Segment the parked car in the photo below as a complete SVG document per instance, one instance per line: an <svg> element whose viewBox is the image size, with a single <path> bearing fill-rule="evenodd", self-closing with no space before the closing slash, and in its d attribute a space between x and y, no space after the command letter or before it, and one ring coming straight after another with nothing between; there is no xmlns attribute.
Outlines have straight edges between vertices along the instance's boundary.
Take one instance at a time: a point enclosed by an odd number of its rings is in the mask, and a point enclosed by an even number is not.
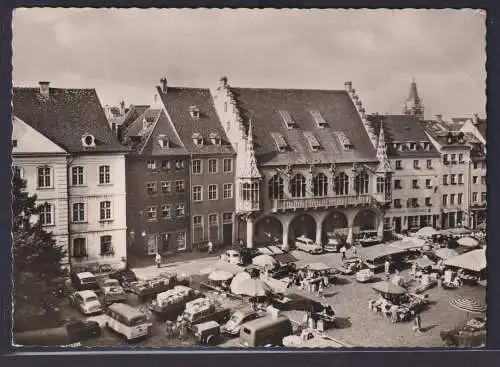
<svg viewBox="0 0 500 367"><path fill-rule="evenodd" d="M194 334L198 342L203 345L216 345L221 339L221 334L220 325L215 321L208 321L194 326L193 329Z"/></svg>
<svg viewBox="0 0 500 367"><path fill-rule="evenodd" d="M220 258L222 261L237 265L242 265L243 263L240 253L234 250L228 250L221 254Z"/></svg>
<svg viewBox="0 0 500 367"><path fill-rule="evenodd" d="M16 344L28 346L28 345L37 346L57 346L66 345L83 341L101 335L101 329L97 321L75 320L76 321L71 321L61 327L46 329L39 329L22 332L15 332L13 336L13 340Z"/></svg>
<svg viewBox="0 0 500 367"><path fill-rule="evenodd" d="M144 299L155 297L159 293L166 291L173 288L177 283L176 277L177 276L165 273L161 273L159 277L143 281L134 282L129 289L133 293L137 295L140 300L146 300Z"/></svg>
<svg viewBox="0 0 500 367"><path fill-rule="evenodd" d="M132 270L128 268L124 268L116 271L110 274L109 278L118 280L118 281L122 287L128 287L133 283L138 281L138 279L136 275Z"/></svg>
<svg viewBox="0 0 500 367"><path fill-rule="evenodd" d="M124 290L116 279L108 279L103 282L101 288L103 295L104 303L109 305L114 302L121 302L126 300L126 295Z"/></svg>
<svg viewBox="0 0 500 367"><path fill-rule="evenodd" d="M313 254L319 254L323 252L323 247L319 244L315 242L311 239L303 235L296 238L295 243L296 248L299 250Z"/></svg>
<svg viewBox="0 0 500 367"><path fill-rule="evenodd" d="M324 247L324 251L327 252L339 252L342 246L341 242L338 239L334 238L329 238L327 243Z"/></svg>
<svg viewBox="0 0 500 367"><path fill-rule="evenodd" d="M231 335L239 335L240 329L244 323L257 319L263 316L256 311L248 311L238 310L234 312L229 320L226 324L222 326L222 332Z"/></svg>
<svg viewBox="0 0 500 367"><path fill-rule="evenodd" d="M94 274L90 272L82 272L78 273L71 273L70 276L73 285L77 291L87 290L91 290L96 292L100 292L100 286Z"/></svg>
<svg viewBox="0 0 500 367"><path fill-rule="evenodd" d="M243 347L261 347L270 345L272 346L281 345L284 337L292 334L293 330L292 324L289 318L283 315L276 317L269 316L260 318L246 323L240 330L239 341L239 345Z"/></svg>
<svg viewBox="0 0 500 367"><path fill-rule="evenodd" d="M94 314L102 312L102 307L97 295L94 291L88 290L79 291L75 292L69 296L69 300L71 305L76 308L81 312L86 315Z"/></svg>
<svg viewBox="0 0 500 367"><path fill-rule="evenodd" d="M303 329L300 336L296 335L290 335L283 338L283 346L291 348L338 348L349 347L349 345L337 340L330 337L315 330L311 329Z"/></svg>
<svg viewBox="0 0 500 367"><path fill-rule="evenodd" d="M184 320L188 322L189 326L191 326L209 321L216 321L220 323L225 323L229 318L231 314L231 309L227 307L223 307L216 305L211 301L207 298L199 298L190 302L186 303L185 309L181 316Z"/></svg>

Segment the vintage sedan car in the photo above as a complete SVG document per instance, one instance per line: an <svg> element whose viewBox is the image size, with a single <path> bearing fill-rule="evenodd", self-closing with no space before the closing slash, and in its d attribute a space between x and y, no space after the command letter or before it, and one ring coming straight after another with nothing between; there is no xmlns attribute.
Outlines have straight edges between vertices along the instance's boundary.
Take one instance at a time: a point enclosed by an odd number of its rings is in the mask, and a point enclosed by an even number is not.
<svg viewBox="0 0 500 367"><path fill-rule="evenodd" d="M327 243L328 244L324 245L324 251L327 252L339 252L342 246L341 242L338 239L334 238L329 238Z"/></svg>
<svg viewBox="0 0 500 367"><path fill-rule="evenodd" d="M243 263L242 257L241 257L240 253L234 250L227 250L219 257L222 261L237 265L242 265Z"/></svg>
<svg viewBox="0 0 500 367"><path fill-rule="evenodd" d="M70 276L73 285L77 291L87 290L91 290L96 292L100 292L100 286L94 274L90 272L82 272L78 273L71 273Z"/></svg>
<svg viewBox="0 0 500 367"><path fill-rule="evenodd" d="M126 296L125 292L123 288L116 279L107 279L102 283L101 288L104 300L104 303L108 305L114 302L123 302L126 300Z"/></svg>
<svg viewBox="0 0 500 367"><path fill-rule="evenodd" d="M323 251L323 246L320 244L315 242L311 239L303 235L298 237L297 237L295 241L295 247L299 250L313 254L321 254Z"/></svg>
<svg viewBox="0 0 500 367"><path fill-rule="evenodd" d="M193 326L193 331L198 343L202 345L216 345L221 339L221 331L219 323L215 321L209 321Z"/></svg>
<svg viewBox="0 0 500 367"><path fill-rule="evenodd" d="M95 314L102 312L102 306L95 292L90 290L79 291L75 292L69 296L69 300L71 305L76 308L81 312L86 315Z"/></svg>
<svg viewBox="0 0 500 367"><path fill-rule="evenodd" d="M21 332L14 332L13 337L13 341L17 344L27 346L58 346L76 343L96 337L102 333L99 325L97 321L75 320L74 321L70 321L60 327L45 329L39 329Z"/></svg>
<svg viewBox="0 0 500 367"><path fill-rule="evenodd" d="M254 320L263 316L256 311L248 311L238 310L232 314L230 319L222 327L222 332L226 334L233 335L239 335L240 330L243 324L250 321Z"/></svg>
<svg viewBox="0 0 500 367"><path fill-rule="evenodd" d="M343 348L350 347L350 345L330 337L315 330L311 329L303 329L300 336L294 335L287 336L283 338L283 346L291 348Z"/></svg>
<svg viewBox="0 0 500 367"><path fill-rule="evenodd" d="M86 340L99 336L101 333L101 329L98 322L94 321L86 320L74 320L76 321L71 321L65 326L70 339L70 342L73 343L81 341Z"/></svg>
<svg viewBox="0 0 500 367"><path fill-rule="evenodd" d="M132 283L139 281L136 275L132 270L128 268L124 268L116 271L110 274L109 278L118 280L118 281L122 287L126 288L130 286Z"/></svg>

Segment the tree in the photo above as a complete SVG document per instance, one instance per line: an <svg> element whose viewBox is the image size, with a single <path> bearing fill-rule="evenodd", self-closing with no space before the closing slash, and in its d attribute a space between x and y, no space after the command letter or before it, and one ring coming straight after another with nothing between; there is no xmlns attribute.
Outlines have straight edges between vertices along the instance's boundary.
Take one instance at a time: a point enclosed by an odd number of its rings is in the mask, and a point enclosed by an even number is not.
<svg viewBox="0 0 500 367"><path fill-rule="evenodd" d="M64 273L61 267L61 261L65 255L65 250L54 241L52 234L45 231L41 224L39 219L33 223L33 218L39 216L42 206L36 204L37 195L31 195L25 190L26 182L20 178L16 173L13 178L12 229L12 249L13 261L12 270L14 285L13 289L14 309L14 319L21 319L48 311L55 302L53 292L57 286L52 282L54 278L60 277Z"/></svg>

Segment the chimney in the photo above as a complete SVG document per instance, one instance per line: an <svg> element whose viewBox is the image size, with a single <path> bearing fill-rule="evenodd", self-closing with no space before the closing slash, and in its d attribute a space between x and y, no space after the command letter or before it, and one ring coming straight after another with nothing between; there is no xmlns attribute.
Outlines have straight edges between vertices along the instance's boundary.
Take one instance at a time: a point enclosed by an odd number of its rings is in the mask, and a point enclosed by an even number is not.
<svg viewBox="0 0 500 367"><path fill-rule="evenodd" d="M438 122L442 122L442 116L441 114L437 114L438 115L435 115L437 123Z"/></svg>
<svg viewBox="0 0 500 367"><path fill-rule="evenodd" d="M123 116L125 113L125 102L122 100L120 103L120 114Z"/></svg>
<svg viewBox="0 0 500 367"><path fill-rule="evenodd" d="M163 94L164 93L167 93L167 81L166 77L162 77L160 80L161 85L162 89Z"/></svg>
<svg viewBox="0 0 500 367"><path fill-rule="evenodd" d="M352 83L351 81L347 81L343 84L345 85L345 89L349 92L351 92L352 88Z"/></svg>
<svg viewBox="0 0 500 367"><path fill-rule="evenodd" d="M49 97L50 88L49 90L49 88L50 82L46 81L39 81L40 93L41 96L45 97Z"/></svg>

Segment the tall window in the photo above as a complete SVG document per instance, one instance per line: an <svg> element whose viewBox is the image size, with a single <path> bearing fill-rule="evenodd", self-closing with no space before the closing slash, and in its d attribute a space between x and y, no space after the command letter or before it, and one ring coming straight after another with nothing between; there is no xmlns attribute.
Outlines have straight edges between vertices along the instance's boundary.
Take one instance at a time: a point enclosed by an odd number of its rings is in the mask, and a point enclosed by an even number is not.
<svg viewBox="0 0 500 367"><path fill-rule="evenodd" d="M472 200L473 202L477 202L478 200L478 192L473 192L472 195Z"/></svg>
<svg viewBox="0 0 500 367"><path fill-rule="evenodd" d="M202 201L202 186L193 186L192 197L193 197L193 201L197 202Z"/></svg>
<svg viewBox="0 0 500 367"><path fill-rule="evenodd" d="M443 185L448 185L448 175L443 175Z"/></svg>
<svg viewBox="0 0 500 367"><path fill-rule="evenodd" d="M193 242L195 243L199 243L203 241L203 216L199 215L195 215L194 217L193 215Z"/></svg>
<svg viewBox="0 0 500 367"><path fill-rule="evenodd" d="M175 189L176 193L184 193L185 189L185 184L184 180L177 180L179 181L175 181Z"/></svg>
<svg viewBox="0 0 500 367"><path fill-rule="evenodd" d="M462 204L463 199L463 195L462 193L458 193L457 200L457 204L460 205Z"/></svg>
<svg viewBox="0 0 500 367"><path fill-rule="evenodd" d="M53 209L53 205L47 203L41 207L40 216L40 221L42 225L52 225L54 224L53 219L54 221Z"/></svg>
<svg viewBox="0 0 500 367"><path fill-rule="evenodd" d="M42 166L44 167L38 167L37 173L38 175L38 188L47 188L52 186L51 183L51 168L47 166Z"/></svg>
<svg viewBox="0 0 500 367"><path fill-rule="evenodd" d="M105 256L108 255L114 255L114 251L112 245L112 236L110 235L104 235L106 236L101 236L100 241L100 254Z"/></svg>
<svg viewBox="0 0 500 367"><path fill-rule="evenodd" d="M183 217L185 214L185 207L184 203L180 203L176 205L176 217Z"/></svg>
<svg viewBox="0 0 500 367"><path fill-rule="evenodd" d="M297 174L291 179L290 189L292 197L305 197L306 193L306 181L305 177L301 174Z"/></svg>
<svg viewBox="0 0 500 367"><path fill-rule="evenodd" d="M233 184L231 183L227 183L223 184L223 198L225 199L229 199L233 198Z"/></svg>
<svg viewBox="0 0 500 367"><path fill-rule="evenodd" d="M269 181L268 185L269 193L269 198L272 199L283 199L284 193L284 181L282 177L278 175L274 175Z"/></svg>
<svg viewBox="0 0 500 367"><path fill-rule="evenodd" d="M147 217L148 221L153 221L157 219L157 207L155 206L151 206L147 208Z"/></svg>
<svg viewBox="0 0 500 367"><path fill-rule="evenodd" d="M72 167L72 185L75 186L80 186L84 184L83 169L83 167L81 166L74 166L76 167Z"/></svg>
<svg viewBox="0 0 500 367"><path fill-rule="evenodd" d="M481 192L481 201L484 202L487 200L487 193L485 192Z"/></svg>
<svg viewBox="0 0 500 367"><path fill-rule="evenodd" d="M223 171L224 173L228 173L233 171L233 162L232 158L224 158L223 161Z"/></svg>
<svg viewBox="0 0 500 367"><path fill-rule="evenodd" d="M146 184L146 190L148 195L151 196L156 195L157 191L156 184L156 182L149 182L147 183Z"/></svg>
<svg viewBox="0 0 500 367"><path fill-rule="evenodd" d="M224 213L223 214L223 223L232 223L233 219L233 213L231 212L226 212Z"/></svg>
<svg viewBox="0 0 500 367"><path fill-rule="evenodd" d="M111 218L111 201L104 201L100 202L100 220L110 220Z"/></svg>
<svg viewBox="0 0 500 367"><path fill-rule="evenodd" d="M198 159L192 161L192 174L197 175L202 173L202 161Z"/></svg>
<svg viewBox="0 0 500 367"><path fill-rule="evenodd" d="M447 206L448 196L449 195L445 194L442 197L442 204L443 206Z"/></svg>
<svg viewBox="0 0 500 367"><path fill-rule="evenodd" d="M418 169L420 168L419 161L420 160L415 160L414 159L413 164L414 169Z"/></svg>
<svg viewBox="0 0 500 367"><path fill-rule="evenodd" d="M402 162L401 160L396 160L395 163L396 163L395 166L397 170L401 170L403 169Z"/></svg>
<svg viewBox="0 0 500 367"><path fill-rule="evenodd" d="M216 214L210 214L208 215L209 233L209 240L214 241L218 240L219 238L219 230L218 215Z"/></svg>
<svg viewBox="0 0 500 367"><path fill-rule="evenodd" d="M451 174L450 178L451 184L452 185L456 185L456 174Z"/></svg>
<svg viewBox="0 0 500 367"><path fill-rule="evenodd" d="M171 206L167 204L163 204L162 206L161 204L161 213L162 219L167 219L171 218Z"/></svg>
<svg viewBox="0 0 500 367"><path fill-rule="evenodd" d="M358 194L367 194L369 190L369 177L367 173L366 172L362 172L356 176L356 190Z"/></svg>
<svg viewBox="0 0 500 367"><path fill-rule="evenodd" d="M463 174L459 174L458 177L458 184L464 184L464 176Z"/></svg>
<svg viewBox="0 0 500 367"><path fill-rule="evenodd" d="M150 170L156 170L156 161L154 160L147 160L147 169Z"/></svg>
<svg viewBox="0 0 500 367"><path fill-rule="evenodd" d="M377 180L377 193L384 193L385 179L382 177L378 177Z"/></svg>
<svg viewBox="0 0 500 367"><path fill-rule="evenodd" d="M166 181L162 181L161 184L161 190L163 194L170 194L171 192L171 186L170 182Z"/></svg>
<svg viewBox="0 0 500 367"><path fill-rule="evenodd" d="M208 199L211 200L217 200L217 185L213 184L215 185L209 185L208 188Z"/></svg>
<svg viewBox="0 0 500 367"><path fill-rule="evenodd" d="M108 165L102 165L104 166L99 166L99 184L110 184L110 166Z"/></svg>
<svg viewBox="0 0 500 367"><path fill-rule="evenodd" d="M83 203L74 203L73 206L73 222L84 222L85 220L85 204Z"/></svg>
<svg viewBox="0 0 500 367"><path fill-rule="evenodd" d="M85 238L74 238L73 241L73 252L72 256L76 258L87 257L86 240Z"/></svg>
<svg viewBox="0 0 500 367"><path fill-rule="evenodd" d="M328 192L328 180L325 174L321 173L320 173L314 177L313 182L313 192L314 196L327 196Z"/></svg>
<svg viewBox="0 0 500 367"><path fill-rule="evenodd" d="M186 232L178 232L177 235L177 242L178 250L185 250L187 246L186 241Z"/></svg>
<svg viewBox="0 0 500 367"><path fill-rule="evenodd" d="M182 160L176 160L175 162L176 170L180 170L184 169L184 161Z"/></svg>
<svg viewBox="0 0 500 367"><path fill-rule="evenodd" d="M217 159L209 159L208 162L208 169L209 173L217 173L218 169Z"/></svg>
<svg viewBox="0 0 500 367"><path fill-rule="evenodd" d="M161 162L161 166L162 170L169 170L170 168L170 161L168 160L162 160Z"/></svg>
<svg viewBox="0 0 500 367"><path fill-rule="evenodd" d="M432 161L431 159L427 159L426 161L426 165L427 169L432 169Z"/></svg>
<svg viewBox="0 0 500 367"><path fill-rule="evenodd" d="M349 183L349 179L347 175L343 172L340 172L335 178L335 189L336 195L348 195Z"/></svg>
<svg viewBox="0 0 500 367"><path fill-rule="evenodd" d="M457 196L453 193L454 194L450 194L450 205L454 205L455 203L455 196Z"/></svg>
<svg viewBox="0 0 500 367"><path fill-rule="evenodd" d="M251 200L251 185L248 183L243 183L242 188L242 200L247 200L245 201Z"/></svg>

